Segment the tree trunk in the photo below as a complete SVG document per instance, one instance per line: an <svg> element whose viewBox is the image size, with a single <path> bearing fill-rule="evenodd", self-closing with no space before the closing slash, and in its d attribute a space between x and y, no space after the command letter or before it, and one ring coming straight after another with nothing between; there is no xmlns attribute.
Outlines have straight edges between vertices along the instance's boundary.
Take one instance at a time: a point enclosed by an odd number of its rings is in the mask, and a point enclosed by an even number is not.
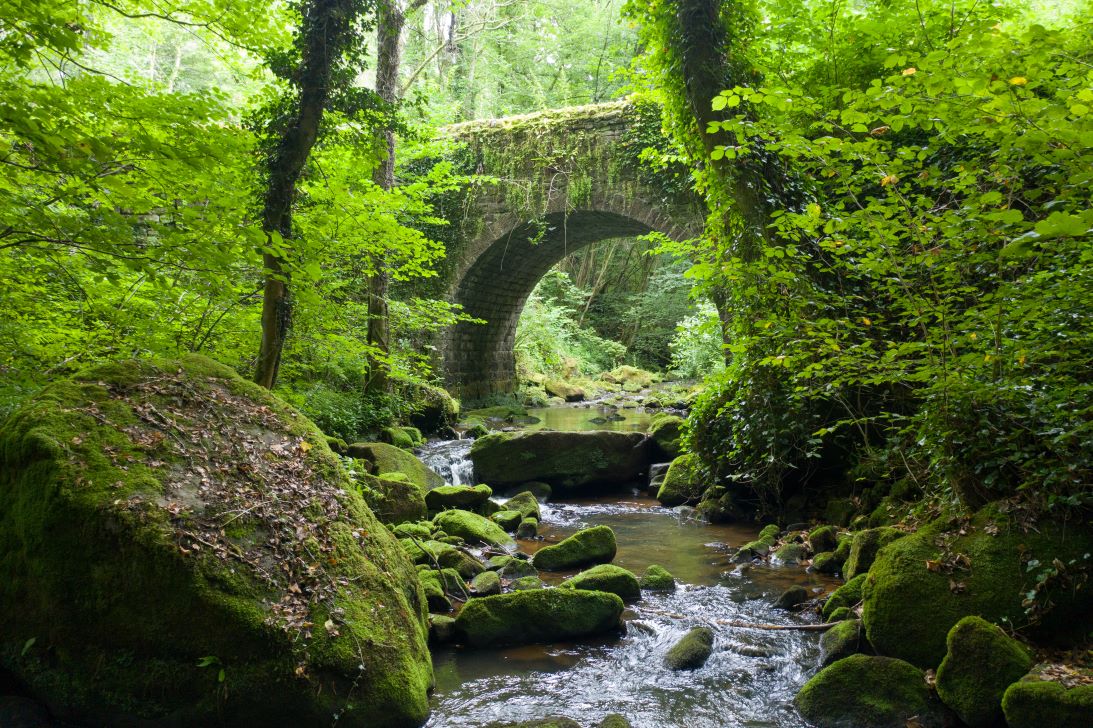
<svg viewBox="0 0 1093 728"><path fill-rule="evenodd" d="M331 76L334 65L350 43L359 12L359 4L353 0L312 0L303 7L300 34L301 59L296 78L298 93L293 117L282 130L276 145L267 162L268 179L264 198L262 225L267 237L267 249L262 256L266 272L261 319L262 337L254 381L263 387L272 388L276 381L285 340L291 324L292 305L289 286L288 243L292 237L292 210L298 181L317 138L322 117L329 98ZM285 245L274 245L275 235L284 240Z"/></svg>
<svg viewBox="0 0 1093 728"><path fill-rule="evenodd" d="M368 290L368 343L377 352L370 357L366 390L370 392L386 392L389 388L389 333L388 298L389 280L385 259L379 258L374 261L375 271L369 281ZM389 113L393 113L399 94L398 80L401 57L400 41L405 19L398 0L382 0L379 5L377 32L377 49L376 93L389 106ZM381 132L380 144L386 147L386 157L373 173L373 181L384 190L393 189L396 145L394 130L388 127Z"/></svg>

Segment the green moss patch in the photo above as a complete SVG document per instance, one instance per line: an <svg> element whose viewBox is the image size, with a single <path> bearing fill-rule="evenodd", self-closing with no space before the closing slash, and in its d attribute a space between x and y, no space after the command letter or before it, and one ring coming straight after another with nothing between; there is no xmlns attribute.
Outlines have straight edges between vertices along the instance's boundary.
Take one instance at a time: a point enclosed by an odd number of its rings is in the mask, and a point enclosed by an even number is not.
<svg viewBox="0 0 1093 728"><path fill-rule="evenodd" d="M488 646L556 641L579 638L611 631L617 628L623 608L623 601L614 594L573 589L534 589L475 599L466 604L456 619L455 628L462 641L470 646Z"/></svg>
<svg viewBox="0 0 1093 728"><path fill-rule="evenodd" d="M837 661L822 670L805 684L794 701L805 719L819 728L844 728L848 726L867 726L871 728L906 728L913 717L922 728L939 728L944 724L940 704L932 694L921 671L901 660L859 654Z"/></svg>
<svg viewBox="0 0 1093 728"><path fill-rule="evenodd" d="M988 728L1003 721L1002 699L1007 687L1021 679L1033 664L1031 656L1020 643L1006 635L1000 628L976 616L969 616L960 620L947 635L947 653L937 671L936 685L939 696L970 728Z"/></svg>
<svg viewBox="0 0 1093 728"><path fill-rule="evenodd" d="M559 571L599 563L608 563L614 559L617 549L614 533L608 526L597 526L578 532L555 545L542 548L533 556L532 563L535 568L550 571Z"/></svg>

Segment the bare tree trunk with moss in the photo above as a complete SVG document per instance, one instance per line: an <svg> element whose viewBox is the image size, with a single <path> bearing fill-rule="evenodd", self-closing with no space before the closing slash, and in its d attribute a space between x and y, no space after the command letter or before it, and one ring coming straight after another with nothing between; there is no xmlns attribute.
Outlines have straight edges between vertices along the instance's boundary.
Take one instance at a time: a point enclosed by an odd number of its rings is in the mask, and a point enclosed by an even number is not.
<svg viewBox="0 0 1093 728"><path fill-rule="evenodd" d="M283 128L267 161L268 180L264 196L262 227L267 236L267 250L262 254L266 272L261 319L262 336L254 381L263 387L272 388L276 382L285 341L291 324L292 307L288 259L292 234L292 211L298 182L318 135L322 117L330 97L331 77L335 64L350 44L362 7L360 0L313 0L304 5L297 43L300 50L300 60L294 76L297 93L292 116ZM275 244L277 236L285 242L281 245Z"/></svg>

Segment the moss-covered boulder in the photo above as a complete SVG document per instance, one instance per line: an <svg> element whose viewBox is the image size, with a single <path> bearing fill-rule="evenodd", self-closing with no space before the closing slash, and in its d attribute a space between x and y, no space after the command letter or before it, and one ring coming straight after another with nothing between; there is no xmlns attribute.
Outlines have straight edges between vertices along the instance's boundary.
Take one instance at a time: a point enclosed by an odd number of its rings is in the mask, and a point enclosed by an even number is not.
<svg viewBox="0 0 1093 728"><path fill-rule="evenodd" d="M534 539L538 533L538 519L531 517L527 517L522 519L516 529L516 538L525 540Z"/></svg>
<svg viewBox="0 0 1093 728"><path fill-rule="evenodd" d="M394 426L384 428L380 433L379 438L381 442L397 447L404 450L412 450L416 444L412 435L405 428Z"/></svg>
<svg viewBox="0 0 1093 728"><path fill-rule="evenodd" d="M830 629L823 633L820 642L820 653L821 665L825 667L837 661L855 654L873 654L873 650L867 639L860 620L854 619L846 619L838 622Z"/></svg>
<svg viewBox="0 0 1093 728"><path fill-rule="evenodd" d="M837 531L834 526L824 525L812 530L808 535L808 543L811 550L815 553L820 553L828 551L833 551L837 545Z"/></svg>
<svg viewBox="0 0 1093 728"><path fill-rule="evenodd" d="M536 575L529 575L520 577L512 581L509 588L513 591L540 589L545 588L543 583Z"/></svg>
<svg viewBox="0 0 1093 728"><path fill-rule="evenodd" d="M531 576L538 577L538 570L528 561L518 558L511 561L497 571L503 579L515 580L527 576Z"/></svg>
<svg viewBox="0 0 1093 728"><path fill-rule="evenodd" d="M429 511L440 511L448 509L459 509L475 511L487 501L489 500L493 493L492 489L485 485L470 486L466 485L443 485L428 491L424 496L424 501Z"/></svg>
<svg viewBox="0 0 1093 728"><path fill-rule="evenodd" d="M1030 625L1025 596L1034 591L1037 604L1051 604L1031 633L1058 640L1088 633L1093 626L1093 613L1088 609L1091 588L1088 582L1036 590L1039 573L1037 564L1050 565L1055 558L1064 564L1082 562L1084 554L1093 552L1093 531L1075 523L1057 524L1045 519L1036 524L1036 530L1025 530L1008 515L988 506L969 520L937 521L883 548L863 583L863 620L871 643L882 654L898 657L924 668L935 668L946 655L946 634L963 617L976 614L993 623L1005 623L1019 629Z"/></svg>
<svg viewBox="0 0 1093 728"><path fill-rule="evenodd" d="M409 422L422 432L429 434L438 432L447 427L451 427L457 420L460 408L459 403L445 390L437 386L426 384L415 384L410 387L407 393L410 406Z"/></svg>
<svg viewBox="0 0 1093 728"><path fill-rule="evenodd" d="M356 443L349 446L349 456L368 462L373 466L374 474L380 476L393 473L401 473L424 492L445 485L444 479L438 474L423 463L411 453L387 443Z"/></svg>
<svg viewBox="0 0 1093 728"><path fill-rule="evenodd" d="M647 567L639 582L640 587L652 591L675 591L676 585L674 578L668 571L659 565L654 564Z"/></svg>
<svg viewBox="0 0 1093 728"><path fill-rule="evenodd" d="M478 479L495 486L516 486L529 481L547 482L553 489L573 490L591 486L621 485L638 481L649 465L649 449L643 434L606 431L571 432L537 431L517 433L494 433L476 440L469 453Z"/></svg>
<svg viewBox="0 0 1093 728"><path fill-rule="evenodd" d="M423 588L431 612L443 612L450 611L452 606L448 596L453 595L463 599L467 594L467 587L462 577L455 569L445 568L441 570L423 568L418 570L418 578Z"/></svg>
<svg viewBox="0 0 1093 728"><path fill-rule="evenodd" d="M852 608L862 601L862 588L866 578L866 574L860 574L842 585L829 595L822 608L822 615L826 621L835 610L841 607Z"/></svg>
<svg viewBox="0 0 1093 728"><path fill-rule="evenodd" d="M461 641L474 647L549 642L580 638L608 632L617 628L624 605L621 599L613 594L573 589L539 589L518 591L473 600L467 603L457 617L455 627Z"/></svg>
<svg viewBox="0 0 1093 728"><path fill-rule="evenodd" d="M188 357L172 361L130 361L97 367L47 387L0 426L0 614L0 670L15 674L60 719L79 723L180 725L243 724L327 724L337 715L346 726L416 726L425 720L431 675L424 596L410 561L366 506L318 428L270 393L206 358ZM219 690L221 668L231 690Z"/></svg>
<svg viewBox="0 0 1093 728"><path fill-rule="evenodd" d="M908 663L896 659L857 654L835 662L822 670L805 684L796 697L795 702L803 717L819 728L847 728L854 727L885 728L906 728L914 717L921 728L940 728L943 724L943 710L925 682L924 673Z"/></svg>
<svg viewBox="0 0 1093 728"><path fill-rule="evenodd" d="M856 618L855 612L850 607L838 607L830 613L830 615L824 618L824 623L835 623Z"/></svg>
<svg viewBox="0 0 1093 728"><path fill-rule="evenodd" d="M691 670L700 668L705 664L713 650L714 632L708 627L697 627L692 629L687 633L669 649L664 658L665 666L673 670Z"/></svg>
<svg viewBox="0 0 1093 728"><path fill-rule="evenodd" d="M515 532L515 531L523 519L521 514L517 511L509 510L503 510L495 513L490 516L491 519L505 530L509 532Z"/></svg>
<svg viewBox="0 0 1093 728"><path fill-rule="evenodd" d="M611 528L606 526L596 526L591 528L582 530L554 545L542 548L533 556L532 563L535 568L548 571L558 571L582 567L588 565L611 562L618 551L615 536Z"/></svg>
<svg viewBox="0 0 1093 728"><path fill-rule="evenodd" d="M664 505L669 507L698 502L710 481L704 476L698 457L693 454L684 454L673 460L656 495L656 499Z"/></svg>
<svg viewBox="0 0 1093 728"><path fill-rule="evenodd" d="M734 558L739 564L745 562L766 557L777 542L779 530L776 525L771 524L764 527L760 532L758 538L741 546L737 551Z"/></svg>
<svg viewBox="0 0 1093 728"><path fill-rule="evenodd" d="M970 728L985 728L1000 723L1003 717L1002 698L1007 688L1027 674L1033 663L1032 657L1022 645L1007 635L998 627L976 616L969 616L960 620L947 635L947 653L936 673L936 685L939 696Z"/></svg>
<svg viewBox="0 0 1093 728"><path fill-rule="evenodd" d="M495 546L502 548L515 548L515 542L499 525L480 515L467 511L455 509L441 512L434 517L434 524L448 534L458 536L471 543L478 543Z"/></svg>
<svg viewBox="0 0 1093 728"><path fill-rule="evenodd" d="M838 573L842 564L837 560L835 552L828 551L821 553L815 554L812 559L810 568L815 572L830 575L834 575Z"/></svg>
<svg viewBox="0 0 1093 728"><path fill-rule="evenodd" d="M797 543L785 543L778 547L775 551L773 556L776 561L786 565L794 565L799 563L807 558L806 549L804 545Z"/></svg>
<svg viewBox="0 0 1093 728"><path fill-rule="evenodd" d="M426 501L420 488L406 479L373 476L365 473L355 474L355 482L366 503L381 522L395 524L418 521L427 515Z"/></svg>
<svg viewBox="0 0 1093 728"><path fill-rule="evenodd" d="M504 502L505 509L518 511L523 518L535 518L537 521L541 516L539 503L536 497L532 492L525 490L511 497Z"/></svg>
<svg viewBox="0 0 1093 728"><path fill-rule="evenodd" d="M682 446L681 442L685 420L678 416L666 414L658 414L653 419L649 430L649 434L654 444L657 456L666 460L672 460L682 455Z"/></svg>
<svg viewBox="0 0 1093 728"><path fill-rule="evenodd" d="M630 721L620 714L615 713L606 715L597 725L597 728L632 728Z"/></svg>
<svg viewBox="0 0 1093 728"><path fill-rule="evenodd" d="M809 592L805 587L798 585L794 585L785 590L774 602L774 607L780 609L789 610L797 607L808 600L809 596Z"/></svg>
<svg viewBox="0 0 1093 728"><path fill-rule="evenodd" d="M637 577L627 569L610 564L600 564L584 571L564 581L560 587L596 591L601 591L616 594L626 602L634 602L641 598L640 586Z"/></svg>
<svg viewBox="0 0 1093 728"><path fill-rule="evenodd" d="M1006 724L1011 728L1045 728L1049 727L1086 728L1093 723L1093 683L1070 686L1045 678L1041 671L1035 671L1009 687L1003 697L1002 703Z"/></svg>
<svg viewBox="0 0 1093 728"><path fill-rule="evenodd" d="M849 555L842 569L843 574L846 579L852 579L860 574L866 573L873 563L879 550L890 543L907 535L906 533L897 529L885 526L856 532L850 547Z"/></svg>
<svg viewBox="0 0 1093 728"><path fill-rule="evenodd" d="M394 525L391 532L399 539L408 538L415 538L419 540L429 540L433 531L433 525L431 521L421 520L414 522L407 522Z"/></svg>
<svg viewBox="0 0 1093 728"><path fill-rule="evenodd" d="M471 593L477 596L487 596L501 593L502 587L500 578L496 572L492 571L484 571L473 578L470 584L470 589Z"/></svg>

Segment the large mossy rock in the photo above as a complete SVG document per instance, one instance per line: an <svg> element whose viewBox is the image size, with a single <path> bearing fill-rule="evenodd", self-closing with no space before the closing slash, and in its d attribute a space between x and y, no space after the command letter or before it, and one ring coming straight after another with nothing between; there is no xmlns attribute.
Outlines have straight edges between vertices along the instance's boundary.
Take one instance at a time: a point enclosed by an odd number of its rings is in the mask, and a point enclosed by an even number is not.
<svg viewBox="0 0 1093 728"><path fill-rule="evenodd" d="M822 670L805 684L796 697L795 702L803 717L819 728L905 728L911 724L923 728L940 728L943 724L943 710L925 682L924 673L908 663L896 659L857 654L835 662Z"/></svg>
<svg viewBox="0 0 1093 728"><path fill-rule="evenodd" d="M1047 566L1057 557L1064 565L1093 551L1093 533L1082 524L1069 523L1063 526L1042 519L1033 530L1025 531L1006 514L988 506L969 520L937 521L882 548L863 585L863 621L870 641L879 653L900 658L925 669L937 668L946 653L946 634L963 617L976 614L993 623L1007 623L1019 629L1030 625L1023 599L1037 584L1038 570L1032 560ZM1093 613L1088 609L1091 587L1088 582L1065 588L1048 589L1038 596L1054 604L1031 631L1058 640L1088 633L1093 625Z"/></svg>
<svg viewBox="0 0 1093 728"><path fill-rule="evenodd" d="M442 476L432 470L411 453L387 443L356 443L348 446L349 456L371 463L377 476L382 476L393 473L401 473L424 492L443 486L445 482Z"/></svg>
<svg viewBox="0 0 1093 728"><path fill-rule="evenodd" d="M556 588L519 591L472 600L465 605L457 617L454 627L458 638L465 644L476 647L549 642L579 638L608 632L617 628L624 605L617 595L600 592Z"/></svg>
<svg viewBox="0 0 1093 728"><path fill-rule="evenodd" d="M698 502L709 483L702 473L699 460L695 454L686 454L678 457L673 460L656 495L657 500L669 507Z"/></svg>
<svg viewBox="0 0 1093 728"><path fill-rule="evenodd" d="M512 487L531 481L545 482L555 489L572 490L590 486L609 486L636 482L647 469L650 462L649 449L643 434L608 431L569 432L538 431L519 433L494 433L476 440L470 452L477 478L495 487Z"/></svg>
<svg viewBox="0 0 1093 728"><path fill-rule="evenodd" d="M1033 663L1032 657L1021 644L1007 635L998 627L976 616L962 618L947 635L947 653L936 673L936 685L939 696L970 728L988 728L1003 721L1002 698L1007 688L1027 674Z"/></svg>
<svg viewBox="0 0 1093 728"><path fill-rule="evenodd" d="M532 563L535 568L548 571L559 571L593 564L608 563L614 559L617 549L615 535L611 528L606 526L596 526L578 532L555 545L544 547L533 555Z"/></svg>
<svg viewBox="0 0 1093 728"><path fill-rule="evenodd" d="M0 426L0 611L0 667L14 674L61 719L93 724L206 725L322 725L335 719L347 726L418 726L428 715L426 692L432 681L424 597L411 562L365 504L315 425L277 398L206 358L190 357L175 361L130 361L97 367L48 387Z"/></svg>
<svg viewBox="0 0 1093 728"><path fill-rule="evenodd" d="M439 529L452 536L457 536L471 543L480 543L508 549L515 549L515 543L509 534L500 526L487 518L471 512L456 509L441 512L434 517L434 523Z"/></svg>
<svg viewBox="0 0 1093 728"><path fill-rule="evenodd" d="M1093 684L1086 684L1069 687L1053 680L1043 679L1042 674L1035 670L1031 674L1010 686L1004 694L1002 703L1006 724L1011 728L1088 728L1093 722Z"/></svg>
<svg viewBox="0 0 1093 728"><path fill-rule="evenodd" d="M616 594L626 602L633 602L639 600L641 596L641 590L637 577L631 572L626 569L610 564L600 564L584 571L566 580L560 586L564 588L572 588L593 591L601 591Z"/></svg>
<svg viewBox="0 0 1093 728"><path fill-rule="evenodd" d="M905 532L891 527L884 526L865 530L855 533L852 540L848 556L842 570L845 578L851 580L857 576L866 573L874 562L877 554L884 546L907 535Z"/></svg>
<svg viewBox="0 0 1093 728"><path fill-rule="evenodd" d="M384 523L399 524L415 522L424 518L427 514L426 500L420 488L409 480L384 478L361 473L355 476L356 483L367 504L379 520Z"/></svg>

